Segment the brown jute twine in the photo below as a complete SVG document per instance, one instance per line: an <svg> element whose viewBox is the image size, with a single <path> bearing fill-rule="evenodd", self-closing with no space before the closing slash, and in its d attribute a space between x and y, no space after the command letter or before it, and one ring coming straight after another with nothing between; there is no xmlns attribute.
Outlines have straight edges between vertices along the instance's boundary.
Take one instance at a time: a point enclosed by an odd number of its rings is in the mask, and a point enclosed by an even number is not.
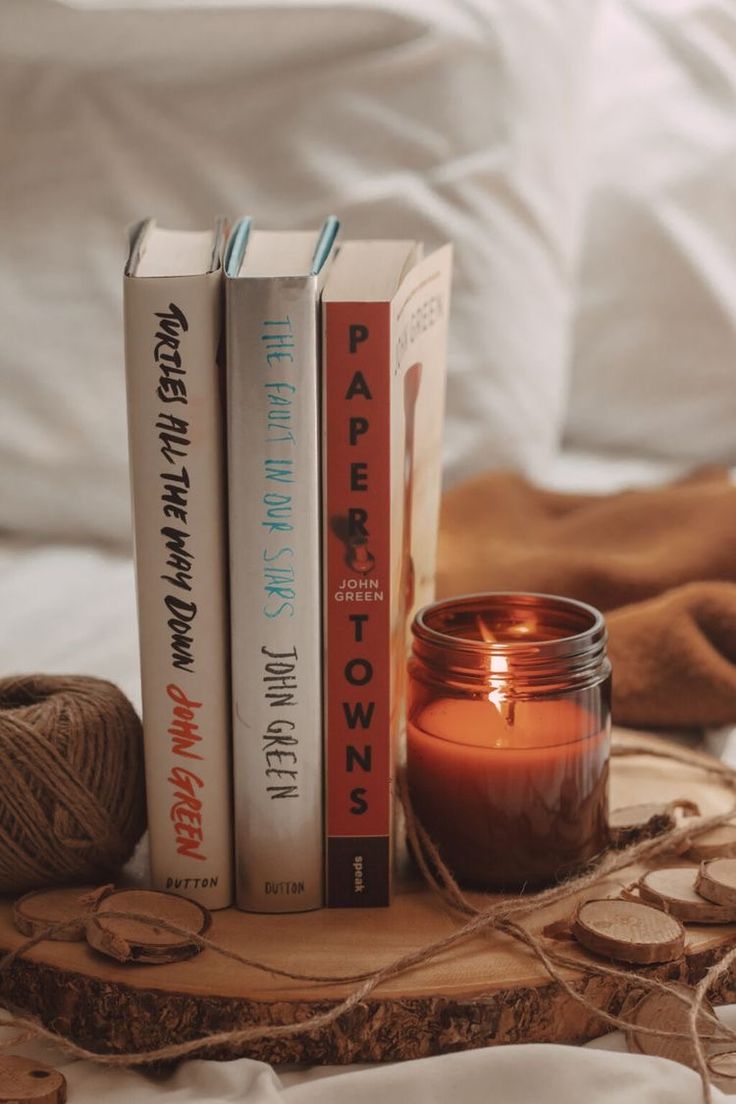
<svg viewBox="0 0 736 1104"><path fill-rule="evenodd" d="M142 733L139 718L124 694L109 682L88 677L33 675L0 678L0 893L18 894L33 888L105 879L125 865L145 828L145 798Z"/></svg>
<svg viewBox="0 0 736 1104"><path fill-rule="evenodd" d="M405 783L401 778L400 793L409 840L427 884L447 906L464 917L456 929L440 939L409 952L368 974L322 976L287 971L232 951L209 938L154 917L126 912L109 912L107 917L134 920L186 937L206 949L236 963L290 979L317 983L354 985L348 996L327 1010L295 1023L255 1024L144 1052L121 1054L102 1054L88 1050L48 1029L38 1021L12 1009L2 1023L55 1044L71 1056L115 1067L130 1067L191 1057L225 1046L235 1048L256 1039L274 1039L308 1034L330 1025L368 998L383 982L431 960L457 944L484 932L501 931L527 947L566 993L602 1021L615 1028L630 1029L630 1021L600 1008L566 976L571 971L579 977L611 977L624 981L629 987L667 994L690 1006L688 1035L653 1027L637 1026L637 1033L672 1039L690 1038L694 1049L706 1104L712 1102L711 1077L697 1023L709 1023L709 1039L722 1039L736 1044L736 1032L709 1014L702 1005L708 992L731 968L736 959L736 947L709 969L690 997L674 986L604 962L584 963L528 931L521 922L538 909L573 899L631 865L685 850L693 839L736 817L736 802L722 814L694 818L658 836L603 855L579 876L540 892L477 905L464 894L413 812ZM612 755L652 754L689 765L718 777L723 784L736 791L736 771L694 753L669 746L649 751L614 743ZM34 946L78 920L52 924L0 960L0 976Z"/></svg>

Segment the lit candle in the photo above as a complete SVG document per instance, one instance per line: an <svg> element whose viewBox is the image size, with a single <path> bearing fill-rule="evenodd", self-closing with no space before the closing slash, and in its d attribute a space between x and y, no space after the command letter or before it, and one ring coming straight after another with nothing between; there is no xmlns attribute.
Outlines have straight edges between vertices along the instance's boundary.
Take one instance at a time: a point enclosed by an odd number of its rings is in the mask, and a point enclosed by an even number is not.
<svg viewBox="0 0 736 1104"><path fill-rule="evenodd" d="M513 889L550 883L571 873L604 849L607 841L607 791L610 730L610 669L605 650L606 632L601 614L585 604L544 595L488 594L447 600L422 610L414 621L407 736L407 772L413 808L456 877L463 883L484 888Z"/></svg>

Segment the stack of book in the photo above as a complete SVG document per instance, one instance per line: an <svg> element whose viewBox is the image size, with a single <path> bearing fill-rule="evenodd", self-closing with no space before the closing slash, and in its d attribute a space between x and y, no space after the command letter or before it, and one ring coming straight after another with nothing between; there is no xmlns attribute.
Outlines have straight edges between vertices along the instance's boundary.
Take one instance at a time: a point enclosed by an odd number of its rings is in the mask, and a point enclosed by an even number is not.
<svg viewBox="0 0 736 1104"><path fill-rule="evenodd" d="M330 217L318 231L260 231L250 219L200 232L164 230L148 219L132 229L124 286L127 385L152 883L216 909L231 905L258 912L294 912L322 907L385 906L391 901L394 775L402 726L407 622L416 608L432 598L438 510L451 252L448 245L426 257L417 241L339 241L337 220Z"/></svg>

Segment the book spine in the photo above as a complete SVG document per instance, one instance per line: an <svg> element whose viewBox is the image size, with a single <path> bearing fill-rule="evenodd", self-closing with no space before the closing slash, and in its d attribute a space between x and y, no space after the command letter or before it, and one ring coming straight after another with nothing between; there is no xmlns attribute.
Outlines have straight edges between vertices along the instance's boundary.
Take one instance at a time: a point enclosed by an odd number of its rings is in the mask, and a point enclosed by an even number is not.
<svg viewBox="0 0 736 1104"><path fill-rule="evenodd" d="M329 907L372 907L389 905L391 882L391 627L390 604L391 432L390 409L391 369L389 304L327 302L323 308L324 340L324 473L325 629L326 639L325 692L327 765L326 806L326 894Z"/></svg>
<svg viewBox="0 0 736 1104"><path fill-rule="evenodd" d="M220 366L218 362L222 312L222 284L220 272L204 276L181 278L126 278L124 292L129 445L133 502L147 795L152 883L155 888L181 893L212 909L227 907L232 901L232 851L224 464Z"/></svg>
<svg viewBox="0 0 736 1104"><path fill-rule="evenodd" d="M244 910L278 913L315 909L323 904L320 492L317 284L315 278L244 278L227 279L230 557L237 903Z"/></svg>

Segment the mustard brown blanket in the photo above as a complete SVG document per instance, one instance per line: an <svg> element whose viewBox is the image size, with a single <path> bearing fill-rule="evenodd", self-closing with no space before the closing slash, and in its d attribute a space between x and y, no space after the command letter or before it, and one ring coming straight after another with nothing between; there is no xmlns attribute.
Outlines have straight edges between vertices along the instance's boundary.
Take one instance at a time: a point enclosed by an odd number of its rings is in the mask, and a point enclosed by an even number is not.
<svg viewBox="0 0 736 1104"><path fill-rule="evenodd" d="M438 596L493 590L524 590L564 595L591 603L606 613L613 673L613 718L619 724L651 728L716 726L736 722L736 489L721 469L704 469L677 483L653 489L629 490L611 495L565 494L538 489L515 473L501 472L484 475L450 490L443 499L438 564Z"/></svg>

